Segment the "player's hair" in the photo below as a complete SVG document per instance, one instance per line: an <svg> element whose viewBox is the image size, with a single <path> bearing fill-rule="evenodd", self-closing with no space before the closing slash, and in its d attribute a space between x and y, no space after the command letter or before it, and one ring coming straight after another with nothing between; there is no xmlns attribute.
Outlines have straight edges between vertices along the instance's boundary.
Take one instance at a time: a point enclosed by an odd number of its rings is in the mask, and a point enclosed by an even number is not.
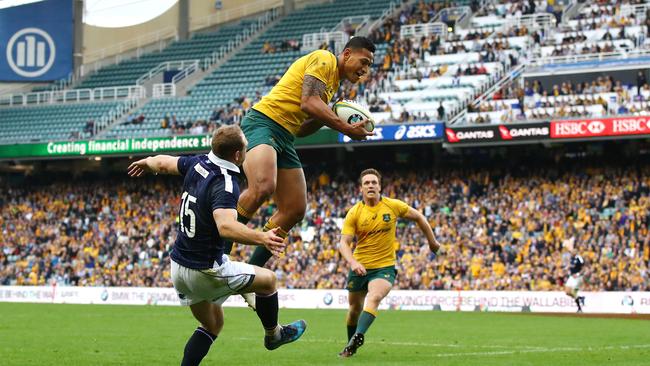
<svg viewBox="0 0 650 366"><path fill-rule="evenodd" d="M381 185L381 181L382 177L378 170L371 168L367 169L366 169L361 172L359 178L359 182L362 183L362 180L365 175L367 175L371 174L377 176L378 180Z"/></svg>
<svg viewBox="0 0 650 366"><path fill-rule="evenodd" d="M359 36L355 36L350 39L343 48L358 49L366 49L371 52L373 53L375 52L376 48L372 41L369 39L365 37Z"/></svg>
<svg viewBox="0 0 650 366"><path fill-rule="evenodd" d="M221 159L230 159L236 151L240 151L244 148L245 144L243 133L239 126L235 125L231 125L227 126L223 126L217 129L213 134L211 145L212 152Z"/></svg>

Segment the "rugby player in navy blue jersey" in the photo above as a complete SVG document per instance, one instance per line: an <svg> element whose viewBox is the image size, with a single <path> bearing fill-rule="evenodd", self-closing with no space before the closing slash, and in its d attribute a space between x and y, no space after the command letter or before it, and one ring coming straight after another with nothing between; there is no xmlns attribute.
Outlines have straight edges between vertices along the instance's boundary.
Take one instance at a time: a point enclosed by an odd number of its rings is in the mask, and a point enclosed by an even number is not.
<svg viewBox="0 0 650 366"><path fill-rule="evenodd" d="M572 249L571 256L569 266L569 271L570 273L565 284L565 293L569 296L574 299L578 309L577 312L583 312L582 307L585 303L585 296L578 296L578 292L582 284L583 280L581 272L583 267L585 263L584 259L579 255L577 249Z"/></svg>
<svg viewBox="0 0 650 366"><path fill-rule="evenodd" d="M246 153L247 141L239 126L225 126L214 132L210 153L201 155L177 157L165 155L149 157L132 163L128 168L128 174L132 177L139 177L147 173L180 175L184 177L178 221L177 237L171 253L171 275L174 287L178 294L181 304L189 306L193 315L200 323L186 344L181 365L198 365L208 352L224 325L222 304L231 294L256 293L256 312L265 330L264 344L267 349L272 350L298 339L307 328L303 319L281 327L278 322L278 299L275 274L270 270L245 263L231 261L224 253L224 240L229 240L248 245L262 246L275 255L281 254L287 245L277 232L278 228L264 232L251 229L237 221L237 203L240 193L237 178Z"/></svg>

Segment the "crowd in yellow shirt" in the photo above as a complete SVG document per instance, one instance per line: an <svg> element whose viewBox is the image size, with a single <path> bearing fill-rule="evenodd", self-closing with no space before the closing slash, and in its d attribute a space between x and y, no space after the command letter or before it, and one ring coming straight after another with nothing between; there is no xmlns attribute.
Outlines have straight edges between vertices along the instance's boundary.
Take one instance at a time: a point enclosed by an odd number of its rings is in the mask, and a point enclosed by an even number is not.
<svg viewBox="0 0 650 366"><path fill-rule="evenodd" d="M432 224L437 239L446 245L447 255L434 260L422 234L415 224L400 219L397 229L397 289L527 290L561 290L566 279L570 250L575 246L586 261L584 271L586 290L650 290L650 166L637 171L616 168L586 169L553 177L540 172L519 177L455 171L384 174L384 196L397 198L422 211ZM3 189L0 205L0 285L31 285L48 284L92 286L170 286L168 253L175 238L179 179L155 177L137 181L123 179L110 181L98 180L85 183L47 182ZM291 232L286 256L269 261L269 265L278 276L281 288L344 288L348 266L336 250L346 212L360 199L357 180L322 173L308 179L308 202L305 220ZM268 201L249 225L261 227L273 212L275 204ZM232 257L248 259L251 247L236 246Z"/></svg>

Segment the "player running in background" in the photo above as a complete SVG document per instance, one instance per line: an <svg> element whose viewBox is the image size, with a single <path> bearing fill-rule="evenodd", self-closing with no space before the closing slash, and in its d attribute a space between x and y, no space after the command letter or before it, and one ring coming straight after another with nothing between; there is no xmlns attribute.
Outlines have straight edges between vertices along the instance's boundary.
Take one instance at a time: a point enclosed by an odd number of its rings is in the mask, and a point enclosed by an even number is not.
<svg viewBox="0 0 650 366"><path fill-rule="evenodd" d="M379 304L392 288L397 272L395 266L396 262L395 243L397 218L404 218L415 222L426 237L431 251L441 255L442 246L435 238L431 227L424 215L402 201L381 196L381 175L376 169L365 169L360 176L362 199L349 210L344 221L339 249L342 255L351 267L348 277L349 309L346 320L348 337L348 343L339 355L343 357L350 357L363 345L365 334L377 315ZM351 245L356 235L356 247L353 254Z"/></svg>
<svg viewBox="0 0 650 366"><path fill-rule="evenodd" d="M565 291L567 295L573 298L578 308L577 312L582 312L582 307L585 303L585 296L578 296L578 292L583 281L581 271L585 263L583 258L579 255L577 249L572 249L569 270L570 273L565 284Z"/></svg>
<svg viewBox="0 0 650 366"><path fill-rule="evenodd" d="M265 201L273 197L278 209L265 225L264 230L276 229L279 236L286 238L291 228L303 218L306 208L306 184L302 166L294 146L295 135L301 137L314 133L324 125L341 132L355 140L361 140L372 134L364 129L364 123L349 124L338 117L328 105L344 78L355 84L368 75L373 62L375 47L371 41L364 37L353 37L345 46L343 51L337 56L325 50L314 51L300 58L291 65L276 86L249 111L242 122L242 128L249 142L249 150L243 167L249 186L242 194L237 205L238 220L246 224ZM265 247L257 247L248 262L262 267L272 255ZM229 243L225 252L230 253L233 243Z"/></svg>
<svg viewBox="0 0 650 366"><path fill-rule="evenodd" d="M301 320L282 327L278 323L278 297L276 287L276 276L272 271L245 263L231 261L224 253L224 238L245 244L262 246L276 255L282 252L286 245L275 229L263 232L250 229L236 220L236 207L239 191L237 176L240 172L239 167L245 158L247 141L240 128L236 126L220 127L214 134L210 153L202 155L178 157L159 155L134 162L128 167L128 174L132 177L140 177L145 173L182 175L184 179L179 214L177 237L170 255L172 281L182 304L187 305L200 324L186 344L181 365L198 365L208 352L223 326L224 318L221 304L232 294L247 292L256 293L257 313L265 330L264 344L267 349L272 350L284 344L297 340L304 332L306 324Z"/></svg>

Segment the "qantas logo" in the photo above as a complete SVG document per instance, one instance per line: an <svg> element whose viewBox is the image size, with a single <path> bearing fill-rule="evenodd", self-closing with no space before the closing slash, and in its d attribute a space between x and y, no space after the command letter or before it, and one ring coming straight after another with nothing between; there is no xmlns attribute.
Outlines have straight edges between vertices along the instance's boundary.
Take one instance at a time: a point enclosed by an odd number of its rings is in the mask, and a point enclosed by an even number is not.
<svg viewBox="0 0 650 366"><path fill-rule="evenodd" d="M502 140L511 140L515 139L519 137L544 137L548 136L550 131L548 127L536 127L514 128L509 128L505 126L499 126L499 130Z"/></svg>
<svg viewBox="0 0 650 366"><path fill-rule="evenodd" d="M458 138L453 130L447 128L446 130L445 128L445 133L446 133L448 141L452 143L455 143L460 141L460 139Z"/></svg>
<svg viewBox="0 0 650 366"><path fill-rule="evenodd" d="M483 130L455 131L448 128L444 130L450 143L454 143L466 140L490 140L495 138L494 131L490 130Z"/></svg>
<svg viewBox="0 0 650 366"><path fill-rule="evenodd" d="M503 140L512 140L512 136L510 132L507 127L503 126L499 126L499 131L501 136Z"/></svg>

